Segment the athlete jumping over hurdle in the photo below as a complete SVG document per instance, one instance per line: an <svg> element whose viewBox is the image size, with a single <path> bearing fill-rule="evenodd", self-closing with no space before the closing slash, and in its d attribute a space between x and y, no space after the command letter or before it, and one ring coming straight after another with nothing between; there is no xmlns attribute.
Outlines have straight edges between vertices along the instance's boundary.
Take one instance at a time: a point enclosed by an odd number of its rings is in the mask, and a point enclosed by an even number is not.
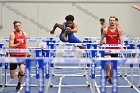
<svg viewBox="0 0 140 93"><path fill-rule="evenodd" d="M24 32L23 33L21 22L19 21L14 21L14 27L15 31L13 31L10 35L9 48L20 49L25 49L27 48L26 39L27 34ZM20 89L23 78L25 74L25 64L23 63L10 63L10 77L13 78L17 76L18 76L18 83L16 87L16 88L17 93ZM22 57L31 56L25 52L21 52L19 53L15 52L11 52L10 55L12 57ZM19 66L19 72L16 71L17 65Z"/></svg>
<svg viewBox="0 0 140 93"><path fill-rule="evenodd" d="M100 44L103 44L104 37L106 37L106 44L122 44L122 33L121 28L120 30L117 26L116 28L115 21L115 17L113 16L112 15L109 19L109 26L105 28L101 37ZM112 67L111 63L107 63L106 66L106 81L107 81L111 84L112 84L112 80L111 80L113 72L112 71ZM112 54L106 54L107 59L108 58L113 57L118 57L118 54L114 54L110 53ZM120 49L117 47L106 47L106 49Z"/></svg>
<svg viewBox="0 0 140 93"><path fill-rule="evenodd" d="M65 22L62 24L60 24L56 23L53 28L53 30L49 33L54 34L55 31L57 27L61 29L62 29L61 33L59 37L62 42L77 43L82 43L79 39L74 36L74 33L76 33L78 29L77 25L73 22L74 20L74 16L73 15L69 15L65 17L66 22ZM85 47L83 46L77 46L81 49L85 49Z"/></svg>

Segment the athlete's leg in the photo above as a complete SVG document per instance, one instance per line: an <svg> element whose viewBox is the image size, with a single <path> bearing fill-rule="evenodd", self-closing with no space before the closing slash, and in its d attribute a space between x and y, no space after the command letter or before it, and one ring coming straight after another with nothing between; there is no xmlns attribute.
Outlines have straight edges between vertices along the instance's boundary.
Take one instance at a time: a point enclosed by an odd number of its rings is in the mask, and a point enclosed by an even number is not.
<svg viewBox="0 0 140 93"><path fill-rule="evenodd" d="M20 64L19 66L18 79L19 77L18 83L16 87L16 90L19 91L21 86L21 84L24 78L25 72L25 64Z"/></svg>
<svg viewBox="0 0 140 93"><path fill-rule="evenodd" d="M109 83L112 84L112 80L111 80L113 72L112 74L112 64L111 63L107 63L106 66L106 81L107 79ZM106 55L106 58L111 58L111 56L110 55Z"/></svg>
<svg viewBox="0 0 140 93"><path fill-rule="evenodd" d="M17 64L18 63L10 63L10 77L13 78L17 76L18 74L17 70L16 72Z"/></svg>
<svg viewBox="0 0 140 93"><path fill-rule="evenodd" d="M68 42L73 43L82 43L79 39L74 36L73 37L69 37ZM86 49L86 47L84 46L76 46L79 47L81 49Z"/></svg>

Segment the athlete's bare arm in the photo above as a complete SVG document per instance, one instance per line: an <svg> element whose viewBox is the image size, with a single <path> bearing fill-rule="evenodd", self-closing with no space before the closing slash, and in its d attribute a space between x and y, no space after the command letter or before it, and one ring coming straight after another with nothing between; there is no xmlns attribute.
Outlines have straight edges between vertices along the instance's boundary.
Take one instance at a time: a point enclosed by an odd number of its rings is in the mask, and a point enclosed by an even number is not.
<svg viewBox="0 0 140 93"><path fill-rule="evenodd" d="M64 25L63 24L59 24L57 22L54 26L52 31L50 31L51 34L55 34L54 33L57 27L61 29L63 29Z"/></svg>
<svg viewBox="0 0 140 93"><path fill-rule="evenodd" d="M27 56L27 57L31 57L31 55L28 51ZM23 32L25 36L26 39L27 37L27 33L25 32ZM28 45L26 41L25 40L26 44L26 48L28 48Z"/></svg>
<svg viewBox="0 0 140 93"><path fill-rule="evenodd" d="M137 9L139 12L140 10L140 6L134 5L132 5L132 8Z"/></svg>
<svg viewBox="0 0 140 93"><path fill-rule="evenodd" d="M122 39L122 30L118 28L119 34L119 38L120 44L123 44Z"/></svg>
<svg viewBox="0 0 140 93"><path fill-rule="evenodd" d="M100 44L103 44L104 42L104 38L106 34L107 29L106 27L103 31L103 33L100 40Z"/></svg>
<svg viewBox="0 0 140 93"><path fill-rule="evenodd" d="M25 32L23 32L25 36L26 39L27 37L27 33ZM28 48L27 42L26 44L26 48ZM25 40L25 42L26 42L26 41Z"/></svg>
<svg viewBox="0 0 140 93"><path fill-rule="evenodd" d="M70 31L76 33L78 31L78 27L75 23L74 26L74 28L72 29L69 27L66 28L67 31Z"/></svg>

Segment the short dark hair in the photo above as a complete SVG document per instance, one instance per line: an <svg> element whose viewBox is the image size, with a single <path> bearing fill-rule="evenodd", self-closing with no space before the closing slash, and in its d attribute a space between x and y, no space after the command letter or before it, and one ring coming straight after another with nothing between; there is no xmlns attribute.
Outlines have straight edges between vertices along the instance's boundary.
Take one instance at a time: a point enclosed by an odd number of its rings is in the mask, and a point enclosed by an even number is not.
<svg viewBox="0 0 140 93"><path fill-rule="evenodd" d="M114 16L110 16L109 20L112 18L117 18Z"/></svg>
<svg viewBox="0 0 140 93"><path fill-rule="evenodd" d="M115 18L115 21L119 21L119 19L117 18Z"/></svg>
<svg viewBox="0 0 140 93"><path fill-rule="evenodd" d="M73 21L74 20L74 16L72 15L67 15L65 18L66 21Z"/></svg>
<svg viewBox="0 0 140 93"><path fill-rule="evenodd" d="M13 22L14 26L16 23L20 23L21 25L21 21L15 21Z"/></svg>
<svg viewBox="0 0 140 93"><path fill-rule="evenodd" d="M100 18L99 21L105 22L105 19L104 18Z"/></svg>

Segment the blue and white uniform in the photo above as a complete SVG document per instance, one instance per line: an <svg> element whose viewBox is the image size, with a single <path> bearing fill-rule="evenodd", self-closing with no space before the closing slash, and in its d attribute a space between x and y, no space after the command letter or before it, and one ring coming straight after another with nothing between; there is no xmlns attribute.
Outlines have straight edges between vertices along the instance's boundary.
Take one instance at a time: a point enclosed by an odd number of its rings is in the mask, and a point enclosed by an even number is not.
<svg viewBox="0 0 140 93"><path fill-rule="evenodd" d="M63 28L59 37L62 42L77 43L82 43L79 39L74 36L74 32L69 32L68 35L68 40L67 41L62 38L62 34L66 31L66 21L64 24L64 28Z"/></svg>

